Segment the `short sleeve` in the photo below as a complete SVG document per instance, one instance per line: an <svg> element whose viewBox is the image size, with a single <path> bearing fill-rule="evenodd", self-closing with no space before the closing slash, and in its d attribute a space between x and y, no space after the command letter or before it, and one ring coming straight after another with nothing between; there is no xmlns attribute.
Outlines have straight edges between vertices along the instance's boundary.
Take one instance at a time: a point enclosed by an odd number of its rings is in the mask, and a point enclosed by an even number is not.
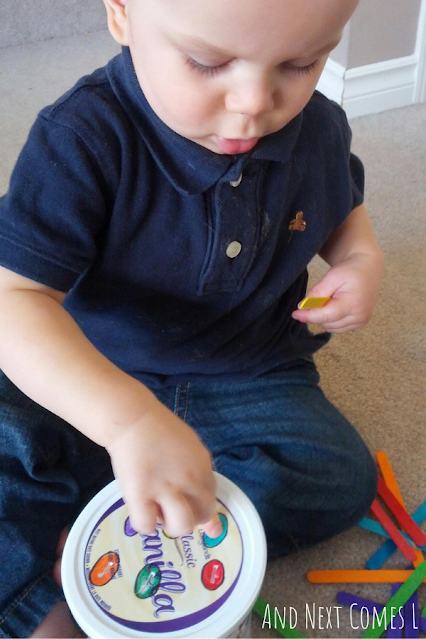
<svg viewBox="0 0 426 639"><path fill-rule="evenodd" d="M352 133L345 111L335 103L332 103L336 106L341 117L341 131L344 142L346 153L348 159L352 200L351 210L362 204L364 200L365 176L363 162L351 151Z"/></svg>
<svg viewBox="0 0 426 639"><path fill-rule="evenodd" d="M364 200L365 176L363 163L356 155L351 152L349 159L349 166L351 179L352 201L352 210L362 204Z"/></svg>
<svg viewBox="0 0 426 639"><path fill-rule="evenodd" d="M0 199L0 265L29 278L62 291L68 291L93 262L97 253L97 241L105 222L105 202L102 175L94 156L83 140L69 127L39 115L21 152L12 174L8 193Z"/></svg>

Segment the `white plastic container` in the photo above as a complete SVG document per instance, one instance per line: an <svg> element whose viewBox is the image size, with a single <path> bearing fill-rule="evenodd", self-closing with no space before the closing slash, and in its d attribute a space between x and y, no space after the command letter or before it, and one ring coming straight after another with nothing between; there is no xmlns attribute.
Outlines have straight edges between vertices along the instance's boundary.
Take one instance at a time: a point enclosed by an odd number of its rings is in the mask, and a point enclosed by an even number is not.
<svg viewBox="0 0 426 639"><path fill-rule="evenodd" d="M218 487L217 492L218 511L225 531L218 539L209 539L199 526L191 534L173 539L167 536L159 523L154 535L140 535L131 528L127 508L122 499L115 480L94 497L77 519L68 536L62 559L62 582L65 595L72 614L84 632L91 638L158 637L250 637L251 611L261 589L266 566L266 541L261 521L252 503L240 489L222 475L215 473Z"/></svg>

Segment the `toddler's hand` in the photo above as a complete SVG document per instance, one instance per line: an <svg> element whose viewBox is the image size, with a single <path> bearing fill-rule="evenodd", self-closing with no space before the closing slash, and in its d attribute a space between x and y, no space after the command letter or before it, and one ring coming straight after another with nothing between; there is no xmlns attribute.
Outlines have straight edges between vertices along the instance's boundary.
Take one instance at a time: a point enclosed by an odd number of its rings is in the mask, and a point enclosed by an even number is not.
<svg viewBox="0 0 426 639"><path fill-rule="evenodd" d="M325 332L342 333L361 328L367 324L371 317L378 297L380 285L383 273L383 263L381 258L366 254L356 254L343 262L332 267L318 284L309 292L309 296L331 297L330 301L322 308L306 310L297 310L292 313L292 318L305 323L322 324Z"/></svg>
<svg viewBox="0 0 426 639"><path fill-rule="evenodd" d="M205 528L209 536L218 536L221 530L218 516L213 517L216 510L215 494L216 484L212 469L211 456L194 431L155 398L146 413L134 424L124 427L122 431L107 448L111 457L114 473L117 479L125 502L129 509L131 525L134 529L143 534L149 534L155 531L158 520L162 522L165 532L173 537L191 533L195 525L209 523Z"/></svg>

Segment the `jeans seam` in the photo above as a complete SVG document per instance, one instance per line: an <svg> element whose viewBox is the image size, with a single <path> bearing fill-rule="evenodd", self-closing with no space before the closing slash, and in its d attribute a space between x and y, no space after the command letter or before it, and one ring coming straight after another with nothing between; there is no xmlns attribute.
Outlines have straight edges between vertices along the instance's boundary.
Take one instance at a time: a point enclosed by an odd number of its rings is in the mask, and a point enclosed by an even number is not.
<svg viewBox="0 0 426 639"><path fill-rule="evenodd" d="M18 606L38 583L47 576L48 576L49 573L45 573L39 577L35 582L31 584L29 588L24 592L20 598L13 606L5 615L1 620L0 618L0 626L4 624L4 623L11 614L15 611Z"/></svg>
<svg viewBox="0 0 426 639"><path fill-rule="evenodd" d="M178 384L176 387L175 399L174 412L175 415L178 416L179 409L179 405L181 388L181 384Z"/></svg>
<svg viewBox="0 0 426 639"><path fill-rule="evenodd" d="M189 393L190 386L190 382L187 383L186 394L186 398L185 411L183 419L184 422L186 422L187 415L188 411Z"/></svg>

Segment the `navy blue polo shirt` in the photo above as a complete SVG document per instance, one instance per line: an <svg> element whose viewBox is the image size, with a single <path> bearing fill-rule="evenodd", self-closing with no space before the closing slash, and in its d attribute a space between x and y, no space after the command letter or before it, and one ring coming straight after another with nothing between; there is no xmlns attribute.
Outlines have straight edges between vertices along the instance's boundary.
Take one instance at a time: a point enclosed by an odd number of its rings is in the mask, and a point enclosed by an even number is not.
<svg viewBox="0 0 426 639"><path fill-rule="evenodd" d="M234 156L216 154L171 131L150 108L137 81L129 50L124 47L121 54L79 82L55 103L40 112L12 173L9 192L0 199L0 265L67 294L64 305L91 342L119 368L153 387L194 380L237 380L253 378L278 366L292 365L295 361L311 357L329 338L325 334L314 336L290 315L306 292L308 263L352 210L362 202L364 179L361 161L350 153L351 133L343 110L316 91L300 114L279 132L262 138L251 152ZM292 224L301 210L306 228Z"/></svg>

